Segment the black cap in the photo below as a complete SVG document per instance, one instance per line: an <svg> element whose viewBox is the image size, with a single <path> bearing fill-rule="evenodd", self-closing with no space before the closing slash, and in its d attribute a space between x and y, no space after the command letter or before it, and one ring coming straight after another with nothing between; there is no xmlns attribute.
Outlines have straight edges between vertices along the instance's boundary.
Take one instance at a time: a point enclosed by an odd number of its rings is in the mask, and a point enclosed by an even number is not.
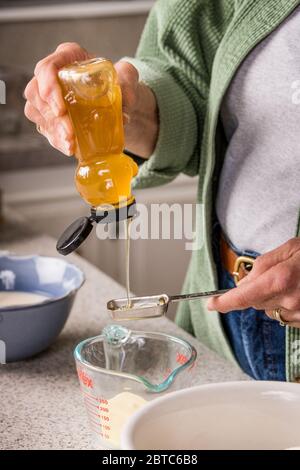
<svg viewBox="0 0 300 470"><path fill-rule="evenodd" d="M136 216L137 212L135 198L127 205L122 207L118 207L111 209L112 206L108 206L108 210L103 206L99 208L91 208L91 219L97 223L105 224L114 223L118 223L124 220L132 218Z"/></svg>
<svg viewBox="0 0 300 470"><path fill-rule="evenodd" d="M91 218L87 217L80 217L71 224L63 233L60 237L57 242L56 248L59 253L63 255L67 255L76 250L86 239L89 235L93 228L93 224Z"/></svg>
<svg viewBox="0 0 300 470"><path fill-rule="evenodd" d="M67 255L78 249L80 245L84 242L91 232L93 228L93 222L105 224L112 223L118 223L123 220L133 218L137 213L135 199L129 204L121 208L107 209L103 208L102 210L91 207L91 213L90 217L81 217L73 222L63 233L59 238L56 245L56 248L59 253L63 255Z"/></svg>

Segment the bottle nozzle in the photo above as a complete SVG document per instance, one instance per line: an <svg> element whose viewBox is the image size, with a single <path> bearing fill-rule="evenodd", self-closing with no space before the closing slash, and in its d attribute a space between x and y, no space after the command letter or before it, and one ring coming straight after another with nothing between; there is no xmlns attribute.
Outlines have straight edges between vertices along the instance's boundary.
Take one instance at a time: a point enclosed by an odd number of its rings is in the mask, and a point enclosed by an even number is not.
<svg viewBox="0 0 300 470"><path fill-rule="evenodd" d="M110 223L118 223L124 220L131 219L137 215L136 203L133 197L128 204L121 206L121 205L116 207L112 205L103 205L97 208L91 208L91 220L97 223L105 224Z"/></svg>

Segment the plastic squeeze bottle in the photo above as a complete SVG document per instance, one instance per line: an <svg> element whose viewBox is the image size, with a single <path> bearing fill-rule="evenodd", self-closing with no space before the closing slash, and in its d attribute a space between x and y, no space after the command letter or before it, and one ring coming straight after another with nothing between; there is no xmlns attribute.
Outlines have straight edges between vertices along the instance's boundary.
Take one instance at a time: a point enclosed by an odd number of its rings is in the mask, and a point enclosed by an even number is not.
<svg viewBox="0 0 300 470"><path fill-rule="evenodd" d="M60 70L58 76L66 106L75 132L76 144L75 156L78 160L78 164L75 177L75 182L77 189L81 196L91 207L91 216L80 218L67 228L58 241L57 248L61 254L67 254L75 250L85 239L92 229L92 223L121 221L133 216L135 200L131 192L131 181L138 171L138 167L134 160L123 153L124 147L124 135L122 111L122 97L115 70L111 61L101 58L97 58L86 61L74 63L65 67Z"/></svg>

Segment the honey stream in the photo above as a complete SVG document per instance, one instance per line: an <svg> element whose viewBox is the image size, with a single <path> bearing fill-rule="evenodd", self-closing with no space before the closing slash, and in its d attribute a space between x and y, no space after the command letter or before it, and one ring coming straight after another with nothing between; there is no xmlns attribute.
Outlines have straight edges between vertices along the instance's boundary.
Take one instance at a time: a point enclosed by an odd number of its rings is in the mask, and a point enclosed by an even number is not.
<svg viewBox="0 0 300 470"><path fill-rule="evenodd" d="M127 304L125 308L128 309L132 308L132 303L130 297L130 228L132 220L130 217L129 219L128 219L124 221L125 227L125 266L126 274L125 272L126 278L126 286Z"/></svg>

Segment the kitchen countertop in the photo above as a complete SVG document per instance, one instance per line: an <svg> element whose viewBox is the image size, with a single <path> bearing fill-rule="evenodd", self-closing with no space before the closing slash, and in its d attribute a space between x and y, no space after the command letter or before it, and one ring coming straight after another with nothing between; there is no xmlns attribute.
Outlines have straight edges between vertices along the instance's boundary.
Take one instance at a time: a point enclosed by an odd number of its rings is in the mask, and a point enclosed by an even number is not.
<svg viewBox="0 0 300 470"><path fill-rule="evenodd" d="M83 339L97 335L110 320L105 307L107 300L124 296L124 288L75 253L67 258L85 272L86 282L79 291L67 324L55 344L46 351L29 360L0 366L0 394L1 398L0 417L0 450L23 449L93 449L92 441L78 382L72 352L77 343ZM225 381L245 380L249 379L240 369L219 357L166 318L129 323L132 329L164 332L187 339L199 352L193 375L193 385ZM21 223L14 222L0 227L0 250L8 250L20 254L34 253L57 256L55 248L55 240L47 236L41 236L24 227Z"/></svg>

